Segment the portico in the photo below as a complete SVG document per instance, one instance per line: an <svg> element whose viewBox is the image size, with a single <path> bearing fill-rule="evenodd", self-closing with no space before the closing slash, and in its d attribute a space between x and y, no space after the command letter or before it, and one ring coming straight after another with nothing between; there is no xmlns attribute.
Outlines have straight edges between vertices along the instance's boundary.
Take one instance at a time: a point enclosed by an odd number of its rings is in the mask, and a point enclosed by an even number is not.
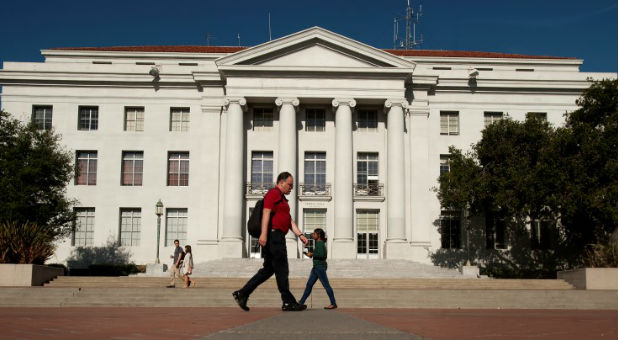
<svg viewBox="0 0 618 340"><path fill-rule="evenodd" d="M238 119L243 103L249 106L272 107L274 124L270 133L277 133L277 144L264 148L277 152L273 176L282 171L289 171L295 176L297 185L304 182L298 171L303 155L299 153L299 130L303 130L305 108L317 105L330 111L334 128L333 139L319 146L319 151L334 155L334 178L328 179L332 184L332 201L322 202L322 207L329 211L326 227L332 240L331 253L334 258L356 258L357 244L355 235L354 142L354 116L357 105L374 110L377 115L386 117L386 128L382 133L387 136L386 154L380 154L379 158L386 159L386 172L382 175L387 194L374 210L386 216L386 224L380 226L386 238L380 237L379 251L393 258L405 258L408 244L405 217L405 172L404 135L405 117L409 101L405 96L415 65L374 48L319 28L314 28L233 54L216 61L225 83L228 104L226 113L226 152L243 149L247 142L242 139L246 129L248 138L259 138L264 132L247 125L247 120ZM251 207L253 201L231 201L226 198L224 202L225 217L223 226L225 243L241 241L245 226L238 202L246 202ZM225 186L239 192L237 181L248 177L248 170L235 154L232 160L226 161L226 171L223 175ZM298 185L288 197L292 215L302 225L303 216L298 214ZM290 250L297 246L293 235L288 234L288 245ZM297 257L297 251L289 251L290 256ZM228 254L235 257L235 249ZM247 149L247 159L252 151ZM229 196L237 200L237 194ZM252 115L250 107L246 113ZM361 206L369 204L361 201Z"/></svg>

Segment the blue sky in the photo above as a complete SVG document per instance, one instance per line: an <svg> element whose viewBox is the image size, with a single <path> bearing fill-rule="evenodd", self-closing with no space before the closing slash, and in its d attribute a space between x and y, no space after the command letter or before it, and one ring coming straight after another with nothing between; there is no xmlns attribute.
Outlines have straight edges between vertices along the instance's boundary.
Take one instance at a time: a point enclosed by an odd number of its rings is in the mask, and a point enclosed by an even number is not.
<svg viewBox="0 0 618 340"><path fill-rule="evenodd" d="M392 48L393 18L404 13L406 0L346 0L312 0L196 1L68 0L0 0L0 61L41 61L40 49L54 47L140 45L206 45L206 32L216 37L209 44L214 45L238 46L238 33L243 46L252 46L268 41L268 14L270 11L273 39L313 26L320 26L378 48ZM425 40L421 48L428 49L480 51L576 57L584 59L583 71L598 72L616 72L618 67L618 5L615 0L591 0L587 1L557 0L478 1L422 0L424 14L420 28Z"/></svg>

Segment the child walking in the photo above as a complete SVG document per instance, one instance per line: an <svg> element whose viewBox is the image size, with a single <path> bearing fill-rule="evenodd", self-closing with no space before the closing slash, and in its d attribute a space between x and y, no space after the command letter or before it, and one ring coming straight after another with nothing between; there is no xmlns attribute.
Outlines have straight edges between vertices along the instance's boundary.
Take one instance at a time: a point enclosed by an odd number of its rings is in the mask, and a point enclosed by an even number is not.
<svg viewBox="0 0 618 340"><path fill-rule="evenodd" d="M195 280L194 280L189 276L192 275L192 270L194 266L193 259L192 260L191 246L186 244L185 249L185 254L186 252L183 262L183 270L182 270L185 283L184 288L188 288L191 284L194 288L196 285Z"/></svg>
<svg viewBox="0 0 618 340"><path fill-rule="evenodd" d="M314 249L313 253L309 251L306 255L313 258L313 267L305 288L304 294L298 303L303 306L306 300L310 294L313 286L316 282L319 279L325 289L330 300L330 305L323 308L326 309L336 309L337 306L333 291L329 283L328 278L326 273L327 269L327 264L326 260L327 256L327 251L325 243L326 239L324 230L320 228L316 228L311 236L315 241Z"/></svg>

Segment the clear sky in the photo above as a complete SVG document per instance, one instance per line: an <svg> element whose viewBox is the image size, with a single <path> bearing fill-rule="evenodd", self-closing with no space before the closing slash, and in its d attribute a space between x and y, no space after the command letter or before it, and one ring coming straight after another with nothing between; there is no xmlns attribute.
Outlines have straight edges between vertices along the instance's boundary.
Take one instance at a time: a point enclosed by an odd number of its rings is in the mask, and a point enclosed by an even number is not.
<svg viewBox="0 0 618 340"><path fill-rule="evenodd" d="M256 0L252 1L238 0L167 1L109 0L0 0L0 61L41 61L40 49L55 47L146 45L206 45L206 32L215 37L210 40L210 45L237 46L239 34L241 46L252 46L268 41L268 15L270 11L273 39L313 26L319 26L379 48L393 48L393 18L404 13L407 0ZM599 72L618 72L618 5L615 0L477 0L425 0L412 2L415 7L422 2L424 14L419 28L424 37L423 49L463 50L575 57L584 59L582 71Z"/></svg>

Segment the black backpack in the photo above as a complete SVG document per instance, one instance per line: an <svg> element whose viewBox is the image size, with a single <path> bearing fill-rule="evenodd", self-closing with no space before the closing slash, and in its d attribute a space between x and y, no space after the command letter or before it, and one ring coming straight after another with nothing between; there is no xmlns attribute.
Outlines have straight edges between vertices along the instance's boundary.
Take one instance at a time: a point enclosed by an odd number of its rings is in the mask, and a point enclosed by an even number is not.
<svg viewBox="0 0 618 340"><path fill-rule="evenodd" d="M255 238L259 238L261 234L261 223L263 214L264 202L264 197L263 199L258 200L255 205L247 223L247 228L249 235ZM283 200L283 195L280 200L275 203L275 206ZM271 211L271 220L274 213L275 212ZM270 228L270 221L269 226Z"/></svg>

